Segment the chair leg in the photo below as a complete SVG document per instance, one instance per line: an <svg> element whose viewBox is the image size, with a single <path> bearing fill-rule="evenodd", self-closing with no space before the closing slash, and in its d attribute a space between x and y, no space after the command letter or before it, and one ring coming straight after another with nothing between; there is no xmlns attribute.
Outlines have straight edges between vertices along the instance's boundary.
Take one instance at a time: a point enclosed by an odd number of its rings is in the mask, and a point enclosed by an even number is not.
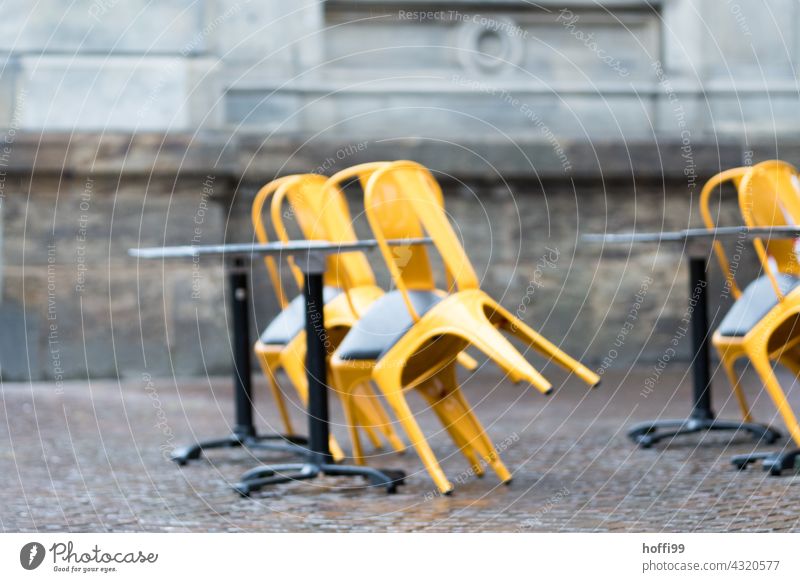
<svg viewBox="0 0 800 582"><path fill-rule="evenodd" d="M545 356L550 358L567 371L572 372L592 388L600 383L600 377L594 372L567 354L522 321L516 318L512 319L505 318L503 328L525 343Z"/></svg>
<svg viewBox="0 0 800 582"><path fill-rule="evenodd" d="M721 350L719 350L720 360L731 385L733 391L735 395L742 414L742 418L743 422L748 423L752 422L751 410L741 387L740 377L736 372L734 366L736 359L727 355Z"/></svg>
<svg viewBox="0 0 800 582"><path fill-rule="evenodd" d="M781 354L778 360L781 364L794 374L797 379L800 379L800 354L793 350Z"/></svg>
<svg viewBox="0 0 800 582"><path fill-rule="evenodd" d="M481 477L484 475L484 470L480 460L475 450L470 443L470 435L465 435L460 428L451 418L447 407L443 400L441 387L437 385L433 377L416 387L421 393L457 446L469 463L472 471L476 476Z"/></svg>
<svg viewBox="0 0 800 582"><path fill-rule="evenodd" d="M502 482L510 482L512 477L509 471L500 458L484 427L471 407L459 385L455 368L451 365L441 371L437 376L441 386L440 391L447 406L452 411L451 418L457 425L462 433L472 435L468 442L487 463L491 466Z"/></svg>
<svg viewBox="0 0 800 582"><path fill-rule="evenodd" d="M463 421L471 424L474 430L478 435L477 441L473 444L482 456L495 472L500 480L505 483L509 483L512 479L512 475L503 462L498 454L494 445L489 438L483 426L467 401L463 393L459 388L452 392L452 396L460 405Z"/></svg>
<svg viewBox="0 0 800 582"><path fill-rule="evenodd" d="M281 353L281 363L292 384L295 388L304 406L307 406L308 400L308 384L306 374L305 362L304 333L303 337L294 339ZM329 447L332 455L335 462L339 462L345 458L345 453L332 434L329 439Z"/></svg>
<svg viewBox="0 0 800 582"><path fill-rule="evenodd" d="M348 430L353 446L353 457L355 464L364 465L364 456L358 429L362 422L362 418L356 400L356 392L361 384L368 383L373 369L367 366L363 367L357 364L345 363L336 364L332 361L331 370L331 376L344 410Z"/></svg>
<svg viewBox="0 0 800 582"><path fill-rule="evenodd" d="M329 449L333 458L334 462L340 462L345 459L346 455L336 439L331 435L329 438Z"/></svg>
<svg viewBox="0 0 800 582"><path fill-rule="evenodd" d="M553 387L518 351L499 330L492 325L487 319L478 320L472 319L465 325L468 329L464 330L465 336L474 347L481 351L494 361L510 375L514 381L525 380L542 393L549 394ZM457 325L457 323L450 321L451 325Z"/></svg>
<svg viewBox="0 0 800 582"><path fill-rule="evenodd" d="M358 428L362 430L372 445L374 449L382 449L383 443L374 429L378 424L374 416L368 409L369 403L365 403L365 398L355 392L350 396L354 410Z"/></svg>
<svg viewBox="0 0 800 582"><path fill-rule="evenodd" d="M413 415L403 393L401 386L386 386L378 384L381 389L399 421L404 428L412 446L414 447L432 479L441 493L448 494L453 491L453 486L446 477Z"/></svg>
<svg viewBox="0 0 800 582"><path fill-rule="evenodd" d="M511 474L497 453L483 426L458 385L455 376L455 370L451 368L446 370L439 378L440 382L437 388L437 397L439 401L439 406L448 423L454 427L456 431L466 437L468 445L479 455L480 459L492 468L502 482L507 483L511 481Z"/></svg>
<svg viewBox="0 0 800 582"><path fill-rule="evenodd" d="M266 377L274 400L279 412L286 434L295 434L290 416L287 409L284 396L277 381L273 368L270 364L269 359L267 354L259 350L257 345L255 351L259 363L263 373Z"/></svg>
<svg viewBox="0 0 800 582"><path fill-rule="evenodd" d="M356 426L361 428L375 448L382 448L382 443L375 431L377 426L395 450L403 453L405 446L399 438L383 408L381 403L369 388L369 369L366 375L365 389L353 388L353 394L349 404L358 408L350 417L356 421ZM307 380L305 374L305 349L292 349L292 343L289 347L282 355L281 359L284 368L301 395L303 402L307 402ZM335 379L331 373L332 386L341 397L341 392ZM340 452L340 446L335 445ZM367 394L362 398L361 393ZM337 455L333 456L338 460ZM333 444L331 450L334 450Z"/></svg>
<svg viewBox="0 0 800 582"><path fill-rule="evenodd" d="M356 389L359 395L359 400L360 406L366 417L366 425L372 427L377 427L382 433L386 439L396 452L401 453L405 452L405 445L397 433L392 422L378 397L371 388L368 381L358 385Z"/></svg>
<svg viewBox="0 0 800 582"><path fill-rule="evenodd" d="M352 449L352 456L355 464L360 465L364 465L364 454L358 429L359 421L357 408L353 400L353 395L349 392L343 392L339 395L342 403L349 436L351 441Z"/></svg>
<svg viewBox="0 0 800 582"><path fill-rule="evenodd" d="M468 371L474 371L478 366L478 362L464 350L457 355L457 359L458 363Z"/></svg>
<svg viewBox="0 0 800 582"><path fill-rule="evenodd" d="M757 354L748 354L766 389L782 417L787 428L796 444L800 445L800 427L793 411L777 378L774 373L771 363L766 352Z"/></svg>

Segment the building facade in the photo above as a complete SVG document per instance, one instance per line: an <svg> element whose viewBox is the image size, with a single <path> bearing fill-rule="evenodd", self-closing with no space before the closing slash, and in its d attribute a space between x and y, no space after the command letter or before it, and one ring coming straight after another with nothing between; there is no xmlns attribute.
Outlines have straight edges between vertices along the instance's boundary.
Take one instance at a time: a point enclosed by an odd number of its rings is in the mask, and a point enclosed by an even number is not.
<svg viewBox="0 0 800 582"><path fill-rule="evenodd" d="M446 185L447 205L488 291L528 321L599 367L663 359L664 343L679 331L686 314L683 261L677 249L598 249L579 244L579 232L674 228L698 224L696 200L704 180L721 169L775 157L793 161L797 148L800 5L788 0L709 0L415 1L139 0L11 1L0 8L0 49L5 55L0 81L2 243L0 364L3 379L66 379L148 373L197 375L225 372L230 359L221 264L140 264L125 255L129 247L252 240L248 208L257 187L276 176L298 171L328 174L362 161L409 158L430 166ZM262 328L276 309L271 290L254 269L254 326ZM735 200L721 206L726 220L736 221ZM752 268L748 252L743 251L743 277ZM359 231L369 234L356 212Z"/></svg>

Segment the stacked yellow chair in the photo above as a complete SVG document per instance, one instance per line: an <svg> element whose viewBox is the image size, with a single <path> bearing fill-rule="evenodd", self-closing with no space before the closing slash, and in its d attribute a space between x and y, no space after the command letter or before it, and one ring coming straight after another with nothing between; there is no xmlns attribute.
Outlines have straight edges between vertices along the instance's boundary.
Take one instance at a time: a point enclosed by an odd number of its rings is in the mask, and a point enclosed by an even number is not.
<svg viewBox="0 0 800 582"><path fill-rule="evenodd" d="M271 196L270 215L275 232L284 243L290 239L284 221L283 205L286 201L305 238L330 240L336 242L353 242L357 240L353 230L347 202L341 187L354 179L365 185L369 176L386 162L374 162L355 166L339 172L329 179L313 174L289 176L270 182L256 194L252 207L252 221L258 241L264 243L269 241L263 218L263 208ZM283 310L257 341L254 348L263 371L266 376L287 431L292 432L291 420L276 377L278 371L283 368L304 404L307 399L307 381L305 369L305 336L302 328L303 314L302 295L288 302L282 285L277 263L272 257L265 257L265 266ZM331 348L335 347L356 321L384 291L376 285L374 275L363 252L354 252L330 256L326 270L325 313L326 328ZM381 443L375 432L381 432L397 452L405 449L380 403L367 382L349 398L347 413L350 431L357 433L360 428L377 448ZM303 275L289 256L289 266L298 288L302 288ZM474 369L478 364L464 352L458 355L459 362L468 369ZM337 461L344 457L344 452L332 437L330 450ZM356 446L359 457L363 454L359 440ZM347 294L339 293L342 287L347 287Z"/></svg>
<svg viewBox="0 0 800 582"><path fill-rule="evenodd" d="M283 241L289 240L282 220L281 207L287 198L304 236L309 239L325 239L343 242L355 240L346 201L340 193L323 204L323 188L327 178L310 174L280 178L264 186L256 195L252 208L252 221L259 242L268 242L268 237L262 216L265 201L272 195L271 213L275 230ZM263 371L267 378L287 432L292 433L291 420L276 378L278 371L283 368L303 403L307 403L308 391L304 362L305 354L304 305L302 295L288 303L282 286L278 267L273 257L265 257L265 265L282 309L257 341L254 348ZM354 309L364 309L383 292L375 284L369 265L361 252L330 256L325 278L325 307L326 329L333 349L358 318ZM366 384L352 399L353 411L350 419L355 427L364 430L374 445L378 446L382 443L376 434L377 428L397 451L405 449L380 403ZM335 461L344 458L344 452L332 436L330 446ZM302 290L302 274L294 264L289 264L298 286ZM346 279L350 288L347 294L340 293Z"/></svg>
<svg viewBox="0 0 800 582"><path fill-rule="evenodd" d="M350 396L358 386L373 380L386 398L441 493L450 493L453 487L443 472L405 399L404 391L413 388L421 392L478 475L482 473L481 463L486 462L505 483L512 478L459 387L454 363L466 346L474 346L496 363L516 382L525 381L543 393L548 394L553 387L517 350L500 331L517 338L574 374L591 386L598 385L600 377L563 352L480 290L477 277L444 212L440 187L427 169L417 163L402 161L382 166L368 179L365 196L366 215L397 290L382 296L348 333L331 360L334 380L347 409ZM442 258L450 287L447 293L436 289L433 271L426 247L419 245L398 248L388 246L387 239L406 239L429 235ZM358 438L353 431L354 449Z"/></svg>
<svg viewBox="0 0 800 582"><path fill-rule="evenodd" d="M700 211L706 228L713 229L717 226L713 217L709 204L713 193L727 184L731 184L737 190L741 180L748 171L748 167L739 167L723 171L709 179L705 184L701 192L700 201ZM743 422L751 422L752 419L749 408L734 369L734 364L737 358L729 358L721 357L721 363L728 377L731 381L733 390L742 414ZM737 300L741 297L741 292L731 271L730 264L723 245L720 241L715 241L713 245L714 253L725 277L732 296Z"/></svg>
<svg viewBox="0 0 800 582"><path fill-rule="evenodd" d="M750 421L751 413L740 387L734 364L739 358L747 358L753 365L795 443L800 446L800 426L773 368L773 363L780 363L800 378L800 273L794 240L774 239L766 241L758 239L753 241L764 274L751 283L742 291L737 287L722 246L717 244L715 250L736 301L714 334L713 340L742 410L744 421ZM712 178L701 196L701 208L707 226L713 228L714 224L708 209L708 198L712 189L726 181L732 181L738 186L739 204L746 227L800 226L800 177L794 167L784 162L774 160L761 163L749 168L734 169Z"/></svg>

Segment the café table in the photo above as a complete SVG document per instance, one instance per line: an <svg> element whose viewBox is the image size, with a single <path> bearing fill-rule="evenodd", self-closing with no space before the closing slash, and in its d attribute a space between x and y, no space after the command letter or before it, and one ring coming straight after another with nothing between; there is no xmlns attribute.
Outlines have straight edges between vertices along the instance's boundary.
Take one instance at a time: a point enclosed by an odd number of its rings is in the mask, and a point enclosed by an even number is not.
<svg viewBox="0 0 800 582"><path fill-rule="evenodd" d="M743 431L752 435L755 440L771 444L780 438L781 434L773 428L760 424L716 419L712 404L709 342L710 334L708 311L706 274L708 257L712 254L714 241L766 239L800 239L800 227L742 227L736 226L711 229L689 229L665 232L612 233L596 233L583 235L582 240L589 243L622 245L657 244L681 245L689 261L689 297L696 301L691 316L693 388L692 410L686 419L656 419L639 423L631 427L628 432L630 438L645 449L664 439L671 440L677 436L708 431ZM753 462L763 461L765 470L770 470L772 474L779 474L782 469L793 467L795 460L800 454L800 449L768 452L758 452L735 456L731 462L740 469Z"/></svg>
<svg viewBox="0 0 800 582"><path fill-rule="evenodd" d="M302 458L302 462L259 466L245 473L233 489L243 496L247 496L265 486L292 481L313 479L320 476L360 476L367 479L369 486L384 488L392 494L405 478L403 471L335 464L329 449L329 420L325 330L324 323L323 279L328 255L370 250L377 247L377 241L370 240L342 243L314 240L303 240L283 243L200 245L130 249L128 254L139 259L192 259L210 256L220 256L232 265L228 277L231 293L234 394L236 426L230 436L201 442L175 450L173 458L180 464L199 457L205 449L227 447L240 447L283 450ZM307 349L306 364L308 387L308 439L292 435L259 435L253 422L253 403L251 386L250 343L248 324L249 308L246 259L264 255L291 256L304 275L305 316ZM388 240L390 246L426 245L432 242L429 238Z"/></svg>

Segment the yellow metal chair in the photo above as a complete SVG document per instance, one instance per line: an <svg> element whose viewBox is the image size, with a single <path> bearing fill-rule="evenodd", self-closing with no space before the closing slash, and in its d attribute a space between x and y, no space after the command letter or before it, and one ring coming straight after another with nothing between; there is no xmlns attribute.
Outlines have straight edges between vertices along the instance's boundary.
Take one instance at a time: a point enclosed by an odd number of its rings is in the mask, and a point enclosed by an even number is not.
<svg viewBox="0 0 800 582"><path fill-rule="evenodd" d="M601 378L560 350L481 291L477 277L444 212L441 190L432 175L420 164L402 161L385 166L373 173L366 188L365 205L367 216L397 289L378 300L344 339L330 362L338 388L346 392L372 378L383 392L439 490L448 494L452 488L417 423L405 399L404 390L415 388L421 392L477 474L481 476L483 460L493 468L503 482L510 481L511 476L459 388L454 365L459 353L470 344L477 347L500 366L515 381L525 380L545 394L552 390L551 384L526 360L500 331L504 331L530 345L594 387ZM430 235L444 263L450 294L437 290L427 250L424 246L390 247L385 241L390 238L411 238ZM359 460L354 443L354 457Z"/></svg>
<svg viewBox="0 0 800 582"><path fill-rule="evenodd" d="M252 220L259 242L267 242L268 238L262 217L264 203L272 195L270 211L275 232L282 241L290 240L283 219L282 206L286 200L304 236L309 239L325 239L344 242L356 241L347 204L339 185L355 177L363 181L383 163L377 162L346 169L329 180L317 175L293 176L277 180L262 188L256 196L252 207ZM304 403L307 399L307 382L305 368L305 352L304 309L302 296L289 303L283 290L276 262L267 256L265 264L282 305L287 306L256 342L255 351L273 392L285 423L291 427L285 403L275 377L278 370L283 368ZM330 352L334 349L359 316L383 291L375 285L374 276L362 252L330 256L325 277L325 316ZM353 424L349 429L361 428L377 448L381 443L375 431L380 431L398 453L405 450L380 402L367 383L354 397L355 411L347 417ZM290 257L288 261L298 287L302 289L303 275ZM345 455L332 438L331 451L337 461ZM340 293L344 284L349 288L347 295Z"/></svg>
<svg viewBox="0 0 800 582"><path fill-rule="evenodd" d="M290 434L294 434L291 418L288 412L285 400L276 378L276 373L281 368L280 353L282 348L289 341L285 338L275 338L269 349L259 340L256 344L255 351L259 362L266 377L286 432ZM261 215L265 201L277 190L279 186L292 180L295 176L287 176L269 182L258 191L254 199L251 209L251 219L259 243L268 243L269 239ZM278 319L289 309L289 304L282 286L277 261L271 256L265 256L263 260L269 276L272 288L276 295L281 311ZM290 318L288 313L283 316L284 320ZM299 300L295 299L294 303L299 304ZM281 327L286 327L286 323L282 323ZM290 335L292 331L288 331L285 335ZM298 307L292 307L296 312Z"/></svg>
<svg viewBox="0 0 800 582"><path fill-rule="evenodd" d="M284 223L284 202L288 201L289 207L305 238L311 240L323 239L338 242L353 242L357 240L346 200L338 184L354 178L364 179L382 163L372 163L354 167L339 173L331 180L317 175L307 175L279 186L275 192L271 205L272 222L279 238L285 242L290 238ZM376 285L373 273L363 253L355 252L329 256L325 274L327 288L339 290L347 287L347 293L338 293L325 301L325 319L328 349L332 353L360 315L384 292ZM354 406L348 414L349 429L354 431L361 428L377 448L381 443L376 433L376 428L399 453L406 448L395 432L391 422L369 384L365 384L347 402ZM300 330L280 352L279 361L305 404L308 391L305 364L306 347L304 330ZM299 285L302 285L302 274L290 257L290 267ZM263 335L256 347L257 352L266 352L271 348Z"/></svg>
<svg viewBox="0 0 800 582"><path fill-rule="evenodd" d="M372 162L351 167L337 173L328 179L321 191L303 192L298 189L278 189L272 203L272 219L279 237L286 242L288 238L281 216L282 192L286 190L291 206L307 210L296 215L306 238L316 238L316 229L322 228L327 239L339 242L348 242L357 240L351 225L345 196L340 188L348 182L357 178L363 189L374 171L387 164L387 162ZM362 252L334 255L326 271L337 276L337 284L345 288L344 301L340 296L326 306L326 329L338 331L332 345L337 346L346 333L384 292L376 284L374 274ZM351 385L346 398L342 398L353 447L353 456L359 464L363 464L363 451L357 429L362 428L376 445L372 429L380 429L398 452L404 451L405 447L397 436L377 397L371 389L368 374L364 382ZM289 375L306 391L303 360L305 352L305 343L298 337L288 349L282 352L281 363ZM457 362L468 370L474 370L478 363L464 351L456 355ZM337 390L336 377L331 373L332 389ZM290 259L296 277L302 277ZM440 205L444 204L441 195L437 200ZM393 309L385 311L391 318Z"/></svg>
<svg viewBox="0 0 800 582"><path fill-rule="evenodd" d="M716 223L712 215L709 205L712 194L729 182L737 191L742 178L749 171L749 167L738 167L721 172L708 180L701 191L700 200L700 211L706 228L711 229L716 228ZM719 350L723 367L729 379L742 414L743 422L751 422L752 420L748 404L742 391L734 367L735 362L740 356L727 358L723 356L723 351ZM730 267L730 263L723 245L720 241L714 241L713 246L715 256L726 279L727 285L734 299L738 300L742 294L736 282ZM729 352L732 357L733 352Z"/></svg>
<svg viewBox="0 0 800 582"><path fill-rule="evenodd" d="M721 246L715 250L728 280L736 301L717 329L712 340L719 353L724 368L730 380L742 410L743 420L750 422L751 413L739 385L739 378L734 369L735 360L745 357L751 361L795 442L800 446L800 426L773 369L773 362L781 363L796 375L800 377L800 270L793 240L769 240L755 239L753 243L765 274L753 281L742 291L737 287ZM791 226L800 224L800 183L796 169L785 162L774 160L758 164L749 169L741 168L722 173L711 180L701 195L701 206L707 226L714 227L707 208L708 190L727 180L738 181L739 205L745 224L750 227Z"/></svg>

